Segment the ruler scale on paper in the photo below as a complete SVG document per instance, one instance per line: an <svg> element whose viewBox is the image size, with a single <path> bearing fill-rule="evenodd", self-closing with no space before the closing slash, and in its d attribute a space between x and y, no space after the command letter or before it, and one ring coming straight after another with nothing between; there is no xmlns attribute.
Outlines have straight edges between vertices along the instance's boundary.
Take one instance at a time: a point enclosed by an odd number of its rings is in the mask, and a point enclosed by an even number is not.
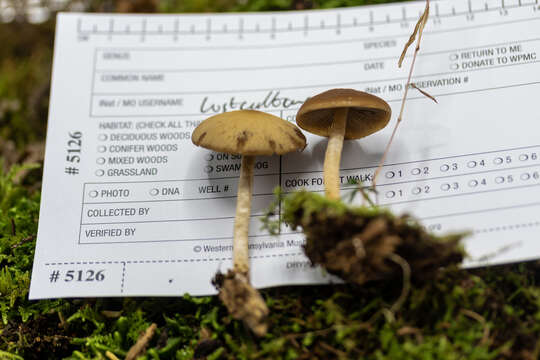
<svg viewBox="0 0 540 360"><path fill-rule="evenodd" d="M408 69L397 69L397 59L425 3L409 2L400 4L315 11L241 14L157 15L61 14L58 19L40 221L30 298L97 296L178 295L187 292L196 295L215 293L209 281L219 268L224 271L231 266L233 221L240 162L238 156L211 152L191 145L191 132L205 118L224 111L252 108L273 113L293 123L297 109L310 96L333 87L349 87L379 95L390 103L396 117ZM540 20L540 9L536 0L478 1L434 1L413 80L415 84L437 98L439 105L412 90L403 123L378 183L380 203L400 213L411 213L435 233L469 230L474 234L465 243L470 256L467 267L539 258L540 148L537 95L540 88L539 37L535 30ZM271 236L261 230L260 219L273 198L273 189L279 185L286 193L302 189L323 193L322 169L326 140L307 133L308 147L300 154L256 158L250 245L253 283L260 287L294 284L310 284L336 281L310 265L302 252L303 234L282 224L280 236ZM341 169L343 198L350 194L349 179L369 183L391 131L390 127L365 139L345 142Z"/></svg>
<svg viewBox="0 0 540 360"><path fill-rule="evenodd" d="M133 31L130 26L118 27L111 26L101 28L101 21L97 22L93 19L88 19L87 22L80 21L77 31L82 40L94 36L107 35L111 41L113 36L175 36L175 42L179 36L196 36L205 35L207 40L213 35L235 34L240 38L246 34L254 33L258 34L263 33L269 34L273 38L280 33L303 32L306 36L311 33L316 37L316 32L321 30L334 31L339 34L342 29L362 27L366 27L373 32L375 26L384 26L390 23L396 23L407 27L411 22L415 24L421 11L407 15L407 5L401 5L402 16L393 17L389 14L385 16L379 16L379 20L374 20L373 11L368 12L370 18L358 20L353 14L348 22L344 22L339 12L333 16L329 16L323 25L315 23L309 25L309 16L305 16L303 22L299 16L296 23L276 27L276 16L271 16L271 26L264 27L255 22L255 27L247 29L242 25L242 21L232 21L221 28L211 28L211 17L207 17L203 23L197 28L187 28L181 29L176 21L171 29L170 19L163 23L155 22L154 29L148 29L144 18L140 20L140 30ZM509 11L516 8L529 7L538 12L538 4L537 0L518 1L514 4L506 5L504 1L486 2L474 2L470 1L465 2L461 1L458 5L444 4L445 12L441 12L439 2L434 2L435 11L430 22L437 23L442 19L452 17L464 17L467 21L475 23L474 16L489 12L495 12L502 16L507 16ZM382 15L386 12L382 6L378 13ZM358 13L365 13L364 9L359 8ZM389 7L394 8L399 7L391 4ZM241 18L246 15L237 15ZM109 20L114 24L114 19Z"/></svg>

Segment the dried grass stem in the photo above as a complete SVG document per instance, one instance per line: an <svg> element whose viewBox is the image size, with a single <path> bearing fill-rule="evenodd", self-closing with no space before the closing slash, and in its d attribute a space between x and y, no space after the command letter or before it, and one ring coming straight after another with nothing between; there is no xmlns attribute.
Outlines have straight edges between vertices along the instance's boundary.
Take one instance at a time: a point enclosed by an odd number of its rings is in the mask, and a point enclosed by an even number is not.
<svg viewBox="0 0 540 360"><path fill-rule="evenodd" d="M408 91L411 86L411 81L417 56L420 49L420 45L424 28L427 22L429 15L429 0L426 0L426 6L424 11L417 23L411 36L405 45L399 60L399 65L400 67L408 48L413 43L415 38L417 39L416 46L414 51L412 60L403 95L399 114L395 125L382 157L374 174L373 181L373 188L376 189L376 180L385 162L399 125L403 118L403 114L408 93Z"/></svg>

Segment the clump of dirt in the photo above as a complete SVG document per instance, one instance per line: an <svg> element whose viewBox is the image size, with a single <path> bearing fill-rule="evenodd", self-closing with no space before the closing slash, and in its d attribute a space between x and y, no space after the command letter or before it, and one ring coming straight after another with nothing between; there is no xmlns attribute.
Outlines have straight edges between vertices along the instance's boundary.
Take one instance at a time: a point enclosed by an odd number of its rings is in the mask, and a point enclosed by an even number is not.
<svg viewBox="0 0 540 360"><path fill-rule="evenodd" d="M405 260L410 267L413 278L425 278L434 274L438 269L460 263L465 255L460 243L465 234L452 234L439 237L428 232L409 216L395 216L388 211L377 207L350 207L339 201L330 200L320 195L303 191L292 194L283 200L283 220L294 228L301 227L306 237L305 253L314 265L321 265L330 273L338 276L347 281L358 284L362 284L368 281L392 278L402 273L402 268L396 258Z"/></svg>
<svg viewBox="0 0 540 360"><path fill-rule="evenodd" d="M212 282L219 291L219 297L233 318L238 320L242 320L248 328L252 330L255 335L260 336L264 336L267 331L267 319L269 312L264 300L257 290L250 285L248 278L244 274L229 270L226 275L218 272Z"/></svg>

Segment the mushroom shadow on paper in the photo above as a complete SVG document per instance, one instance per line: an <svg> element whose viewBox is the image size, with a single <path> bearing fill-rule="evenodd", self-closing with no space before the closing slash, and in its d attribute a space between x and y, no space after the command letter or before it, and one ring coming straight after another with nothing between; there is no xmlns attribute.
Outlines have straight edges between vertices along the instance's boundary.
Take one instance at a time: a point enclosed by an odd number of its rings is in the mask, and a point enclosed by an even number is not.
<svg viewBox="0 0 540 360"><path fill-rule="evenodd" d="M285 173L291 173L314 172L320 171L322 174L322 169L324 158L324 152L327 142L325 138L311 136L308 141L308 145L304 151L286 154L282 158L282 171ZM322 145L322 153L319 151Z"/></svg>
<svg viewBox="0 0 540 360"><path fill-rule="evenodd" d="M321 172L322 175L325 155L328 143L328 139L323 137L306 134L308 137L308 145L303 152L291 153L283 156L283 172ZM383 145L377 148L381 151L369 152L368 149L374 148L365 144L371 139L357 139L344 141L342 160L340 167L343 169L348 169L362 167L375 167L382 156L384 149ZM399 143L396 147L400 147Z"/></svg>
<svg viewBox="0 0 540 360"><path fill-rule="evenodd" d="M326 150L328 143L328 138L311 136L307 148L302 152L288 154L283 157L287 164L284 172L291 172L294 163L294 171L303 172L322 172ZM371 153L366 150L370 148L363 143L367 140L361 139L356 140L348 140L344 141L342 161L340 165L341 169L352 169L362 167L366 167L375 166L382 156L383 148L381 147L381 151Z"/></svg>
<svg viewBox="0 0 540 360"><path fill-rule="evenodd" d="M383 147L379 147L377 151L371 153L369 150L375 148L366 144L369 139L358 139L356 140L348 140L344 141L343 149L343 153L340 166L340 170L353 170L357 168L366 168L371 167L375 168L377 163L382 157L384 149ZM318 168L322 169L325 154L328 141L324 138L320 138L313 146L311 156L313 162L317 163ZM401 144L397 144L396 148L400 151L402 150Z"/></svg>
<svg viewBox="0 0 540 360"><path fill-rule="evenodd" d="M343 148L343 152L340 169L350 169L371 167L375 167L377 163L382 157L384 149L380 147L380 151L370 152L370 150L374 148L365 144L366 140L362 139L357 140L349 140L344 142Z"/></svg>

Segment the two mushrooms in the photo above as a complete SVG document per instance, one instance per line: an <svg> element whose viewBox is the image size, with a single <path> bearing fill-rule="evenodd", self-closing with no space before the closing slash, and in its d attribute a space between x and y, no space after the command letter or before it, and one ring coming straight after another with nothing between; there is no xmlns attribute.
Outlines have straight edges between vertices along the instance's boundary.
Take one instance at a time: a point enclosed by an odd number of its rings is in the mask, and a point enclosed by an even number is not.
<svg viewBox="0 0 540 360"><path fill-rule="evenodd" d="M225 275L217 278L216 285L219 289L219 296L234 318L242 320L256 335L263 336L267 331L266 318L269 311L260 294L251 286L249 276L248 236L255 155L281 155L294 151L303 150L306 145L306 138L296 126L280 118L263 112L251 110L239 110L212 116L201 123L192 133L192 140L195 145L219 152L242 155L234 228L233 251L234 268ZM339 199L340 178L339 168L344 140L362 138L383 128L389 121L391 110L387 103L376 96L350 89L334 89L322 93L307 100L299 110L296 117L298 126L309 132L329 138L326 153L323 172L326 196L331 199Z"/></svg>

